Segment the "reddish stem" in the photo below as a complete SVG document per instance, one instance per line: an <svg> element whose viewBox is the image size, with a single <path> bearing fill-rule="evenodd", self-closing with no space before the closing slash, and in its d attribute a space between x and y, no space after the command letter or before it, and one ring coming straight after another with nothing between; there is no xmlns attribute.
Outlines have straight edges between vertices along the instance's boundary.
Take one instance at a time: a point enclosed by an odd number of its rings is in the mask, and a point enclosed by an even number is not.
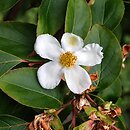
<svg viewBox="0 0 130 130"><path fill-rule="evenodd" d="M23 60L19 60L23 63L27 63L29 67L30 66L31 67L35 65L41 65L45 62L39 61L35 61Z"/></svg>
<svg viewBox="0 0 130 130"><path fill-rule="evenodd" d="M76 100L75 98L72 102L73 107L72 112L72 126L75 127L76 125L76 115L77 111L76 106Z"/></svg>
<svg viewBox="0 0 130 130"><path fill-rule="evenodd" d="M86 96L87 100L91 102L94 106L98 106L96 102L87 94L84 96Z"/></svg>
<svg viewBox="0 0 130 130"><path fill-rule="evenodd" d="M19 0L14 7L11 8L6 15L4 19L4 21L11 21L16 20L14 19L18 16L17 15L22 7L24 3L25 0Z"/></svg>
<svg viewBox="0 0 130 130"><path fill-rule="evenodd" d="M56 113L57 115L66 108L72 103L72 100L71 100L65 104L59 109L56 111Z"/></svg>
<svg viewBox="0 0 130 130"><path fill-rule="evenodd" d="M112 128L116 130L120 130L120 129L113 125L111 125Z"/></svg>

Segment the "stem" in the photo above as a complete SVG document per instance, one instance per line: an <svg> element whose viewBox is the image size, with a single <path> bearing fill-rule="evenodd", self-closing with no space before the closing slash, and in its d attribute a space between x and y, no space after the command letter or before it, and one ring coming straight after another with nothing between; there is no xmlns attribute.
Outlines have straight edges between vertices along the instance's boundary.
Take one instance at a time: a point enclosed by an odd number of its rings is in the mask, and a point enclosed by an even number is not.
<svg viewBox="0 0 130 130"><path fill-rule="evenodd" d="M93 94L89 93L89 95L91 95L99 99L104 103L105 101L101 98Z"/></svg>
<svg viewBox="0 0 130 130"><path fill-rule="evenodd" d="M76 115L77 111L76 106L76 100L75 98L72 102L73 107L72 112L72 123L73 129L76 125Z"/></svg>
<svg viewBox="0 0 130 130"><path fill-rule="evenodd" d="M33 67L31 66L37 65L41 65L45 62L31 62L33 63L29 63L28 66Z"/></svg>
<svg viewBox="0 0 130 130"><path fill-rule="evenodd" d="M87 94L86 93L86 97L94 106L98 106L96 102Z"/></svg>
<svg viewBox="0 0 130 130"><path fill-rule="evenodd" d="M24 4L24 0L20 0L14 7L10 9L6 16L5 15L4 21L10 21L13 20L11 21L15 20L16 17L19 11L23 5Z"/></svg>
<svg viewBox="0 0 130 130"><path fill-rule="evenodd" d="M63 105L60 109L59 108L56 112L57 115L66 108L70 105L71 105L72 101L71 99L70 101L65 104L63 104Z"/></svg>
<svg viewBox="0 0 130 130"><path fill-rule="evenodd" d="M27 60L22 59L21 61L20 59L20 62L25 63L31 63L29 62L31 61Z"/></svg>
<svg viewBox="0 0 130 130"><path fill-rule="evenodd" d="M4 127L5 129L7 128L11 129L10 128L22 126L27 126L31 123L24 123L22 124L18 124L10 126Z"/></svg>
<svg viewBox="0 0 130 130"><path fill-rule="evenodd" d="M111 129L112 128L116 130L120 130L120 129L113 125L111 125Z"/></svg>
<svg viewBox="0 0 130 130"><path fill-rule="evenodd" d="M41 61L34 61L24 60L20 60L20 62L25 63L27 63L29 67L31 67L35 65L41 65L45 63Z"/></svg>

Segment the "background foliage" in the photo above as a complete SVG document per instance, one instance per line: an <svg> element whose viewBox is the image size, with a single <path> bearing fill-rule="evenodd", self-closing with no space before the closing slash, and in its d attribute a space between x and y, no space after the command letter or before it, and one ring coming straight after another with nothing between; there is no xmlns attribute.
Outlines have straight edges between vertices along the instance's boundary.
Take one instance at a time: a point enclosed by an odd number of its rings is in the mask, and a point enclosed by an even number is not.
<svg viewBox="0 0 130 130"><path fill-rule="evenodd" d="M46 62L46 60L40 58L33 52L35 40L37 36L43 33L48 33L58 38L59 40L64 32L71 32L81 36L84 40L85 44L92 43L94 42L99 44L103 47L104 57L101 65L97 65L90 70L90 73L98 72L99 76L98 82L92 83L98 88L92 94L96 95L106 101L112 101L123 109L123 116L118 119L118 126L121 130L130 129L130 120L129 122L130 107L129 103L130 97L130 82L129 78L130 72L130 55L125 62L125 69L122 69L122 54L121 47L125 44L130 44L130 32L129 25L130 13L129 15L130 7L130 2L121 0L95 0L95 3L92 5L85 0L14 0L0 0L0 130L4 129L5 130L10 128L13 130L22 130L26 128L29 122L33 120L34 116L40 113L45 109L50 108L59 108L63 104L72 99L73 94L70 94L63 80L55 90L46 90L42 88L37 81L36 72L39 66L35 66L34 62ZM70 107L59 116L62 122L71 110L71 108ZM62 127L61 123L58 117L55 117L55 123L59 122L56 129L53 121L51 126L52 126L54 130L58 130L58 127ZM65 129L69 126L68 125L64 125ZM64 113L65 117L62 116Z"/></svg>

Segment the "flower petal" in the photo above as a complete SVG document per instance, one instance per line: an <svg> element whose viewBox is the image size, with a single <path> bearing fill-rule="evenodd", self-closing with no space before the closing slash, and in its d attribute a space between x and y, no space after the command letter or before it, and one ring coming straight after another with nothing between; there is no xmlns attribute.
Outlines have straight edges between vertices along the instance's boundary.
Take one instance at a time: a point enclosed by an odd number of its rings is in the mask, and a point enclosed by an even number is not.
<svg viewBox="0 0 130 130"><path fill-rule="evenodd" d="M62 68L58 63L51 61L43 65L39 68L37 73L39 82L43 88L49 89L53 89L54 88L60 83L61 79L61 75L63 74L62 72Z"/></svg>
<svg viewBox="0 0 130 130"><path fill-rule="evenodd" d="M84 44L83 39L80 37L74 34L70 33L64 33L61 40L62 47L65 51L69 51L73 52L78 50L82 48Z"/></svg>
<svg viewBox="0 0 130 130"><path fill-rule="evenodd" d="M67 69L65 67L64 72L64 73L66 81L67 84L69 88L73 93L80 94L87 89L89 89L90 85L91 85L91 81L90 77L87 72L88 71L85 71L82 67L78 66L75 66L75 67Z"/></svg>
<svg viewBox="0 0 130 130"><path fill-rule="evenodd" d="M78 51L73 55L76 55L77 57L77 64L87 66L93 66L97 64L100 64L102 60L103 56L103 52L101 52L103 48L98 45L100 44L91 43L93 44L89 44L87 45L82 49Z"/></svg>
<svg viewBox="0 0 130 130"><path fill-rule="evenodd" d="M39 54L42 58L46 58L52 60L56 60L59 56L63 50L62 50L58 41L56 38L48 34L41 34L43 35L39 35L37 38L35 43L34 48L37 54Z"/></svg>

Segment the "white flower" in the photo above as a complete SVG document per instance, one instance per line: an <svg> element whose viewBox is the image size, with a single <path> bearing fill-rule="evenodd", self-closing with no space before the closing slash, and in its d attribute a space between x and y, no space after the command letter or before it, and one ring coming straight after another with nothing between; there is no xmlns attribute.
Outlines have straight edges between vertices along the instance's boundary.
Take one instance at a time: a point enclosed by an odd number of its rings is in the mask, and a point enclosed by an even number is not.
<svg viewBox="0 0 130 130"><path fill-rule="evenodd" d="M52 89L56 87L60 82L63 75L63 73L67 84L69 88L73 93L80 94L87 89L89 89L91 84L91 80L89 75L86 70L85 70L81 67L78 65L89 66L93 66L101 63L103 57L103 53L101 52L103 48L99 46L100 45L94 43L90 44L87 45L83 48L84 43L82 38L74 34L70 33L64 33L61 40L61 47L57 39L52 36L48 34L43 34L38 36L36 40L36 42L34 48L37 54L39 54L42 58L46 58L52 61L46 63L39 68L37 73L38 77L38 79L42 87L48 89Z"/></svg>

